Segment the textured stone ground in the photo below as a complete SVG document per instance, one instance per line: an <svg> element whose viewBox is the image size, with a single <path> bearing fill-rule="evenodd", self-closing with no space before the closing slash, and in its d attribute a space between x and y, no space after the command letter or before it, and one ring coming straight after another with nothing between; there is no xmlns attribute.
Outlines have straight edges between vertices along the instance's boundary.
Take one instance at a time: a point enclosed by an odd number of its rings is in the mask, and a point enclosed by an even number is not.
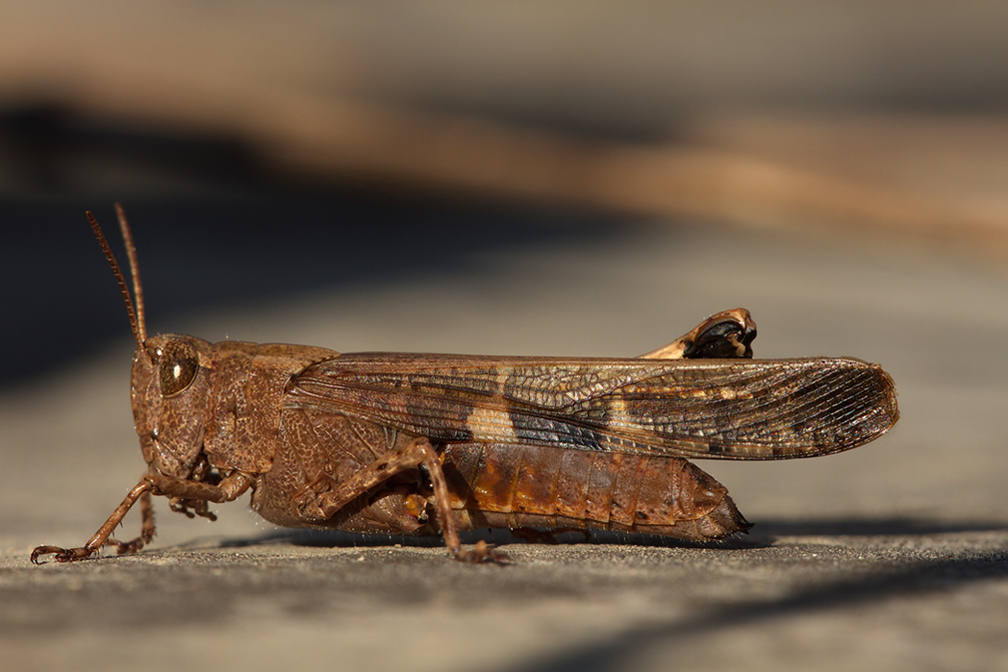
<svg viewBox="0 0 1008 672"><path fill-rule="evenodd" d="M568 222L569 229L507 245L493 243L462 250L454 234L441 243L465 261L397 272L245 302L162 314L156 297L177 274L182 295L206 284L199 267L185 269L185 250L159 245L134 215L154 329L193 333L207 338L312 343L346 351L372 349L501 353L635 355L663 344L715 310L748 306L760 327L756 356L852 355L883 364L897 382L902 419L890 435L847 454L789 463L702 463L729 490L755 528L749 536L718 548L677 547L615 538L553 546L506 543L511 566L462 566L449 561L438 544L306 534L271 528L240 503L216 507L220 522L188 521L156 502L160 531L154 547L139 556L33 568L26 556L36 543L76 544L86 540L143 470L125 391L131 350L124 316L113 317L122 335L99 353L5 388L0 398L0 647L5 669L42 669L101 661L105 668L197 669L310 665L341 669L498 670L833 669L1008 669L1008 504L1004 434L1008 413L1007 276L1000 264L876 238L848 239L690 227L663 222L607 228ZM254 283L271 269L231 258L220 263ZM83 292L115 302L113 281L99 272ZM210 239L211 248L227 259L228 245Z"/></svg>

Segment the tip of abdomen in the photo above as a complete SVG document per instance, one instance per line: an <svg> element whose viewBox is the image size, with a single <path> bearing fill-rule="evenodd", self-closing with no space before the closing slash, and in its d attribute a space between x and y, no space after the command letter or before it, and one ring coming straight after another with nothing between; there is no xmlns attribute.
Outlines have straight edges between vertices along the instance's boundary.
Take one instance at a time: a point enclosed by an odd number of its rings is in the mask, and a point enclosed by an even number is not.
<svg viewBox="0 0 1008 672"><path fill-rule="evenodd" d="M746 533L752 527L752 523L748 522L736 506L730 496L726 494L718 505L706 515L695 521L699 540L716 540L723 539L735 533Z"/></svg>

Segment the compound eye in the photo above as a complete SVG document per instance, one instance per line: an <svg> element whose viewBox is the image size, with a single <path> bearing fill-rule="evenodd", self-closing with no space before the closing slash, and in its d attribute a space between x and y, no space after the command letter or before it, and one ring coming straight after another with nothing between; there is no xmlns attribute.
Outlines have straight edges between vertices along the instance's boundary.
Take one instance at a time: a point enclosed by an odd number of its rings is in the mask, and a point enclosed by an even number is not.
<svg viewBox="0 0 1008 672"><path fill-rule="evenodd" d="M195 378L199 368L198 356L194 349L187 343L183 341L168 341L161 350L159 376L162 395L167 398L177 395L189 387Z"/></svg>

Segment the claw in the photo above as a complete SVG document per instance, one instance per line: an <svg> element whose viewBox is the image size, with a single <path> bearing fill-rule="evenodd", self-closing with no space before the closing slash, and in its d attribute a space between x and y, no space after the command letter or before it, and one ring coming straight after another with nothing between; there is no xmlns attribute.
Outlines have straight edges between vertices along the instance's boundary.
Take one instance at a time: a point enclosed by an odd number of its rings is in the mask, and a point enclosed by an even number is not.
<svg viewBox="0 0 1008 672"><path fill-rule="evenodd" d="M36 547L32 552L30 558L31 562L36 565L43 564L38 561L41 556L52 554L54 561L62 563L83 560L92 555L93 551L85 547L80 547L68 549L54 546L45 545Z"/></svg>
<svg viewBox="0 0 1008 672"><path fill-rule="evenodd" d="M118 555L134 554L145 546L145 541L150 541L140 537L139 537L127 542L121 542L113 538L109 538L104 545L109 546L115 546Z"/></svg>
<svg viewBox="0 0 1008 672"><path fill-rule="evenodd" d="M461 562L474 563L490 562L498 564L510 564L507 554L492 547L483 540L479 540L472 550L460 550L455 557Z"/></svg>

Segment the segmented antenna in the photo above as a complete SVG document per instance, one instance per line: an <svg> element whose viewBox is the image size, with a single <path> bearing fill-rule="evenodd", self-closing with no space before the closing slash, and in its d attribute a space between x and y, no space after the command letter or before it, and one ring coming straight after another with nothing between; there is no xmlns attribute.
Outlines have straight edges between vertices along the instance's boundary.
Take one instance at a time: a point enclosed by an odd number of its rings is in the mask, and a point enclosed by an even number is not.
<svg viewBox="0 0 1008 672"><path fill-rule="evenodd" d="M132 331L139 350L143 350L146 334L141 287L136 254L130 230L120 203L115 204L130 264L136 302L136 308L130 294L129 289L119 265L93 213L87 210L86 215L93 232L114 274L123 298L129 318Z"/></svg>
<svg viewBox="0 0 1008 672"><path fill-rule="evenodd" d="M135 302L137 328L141 341L145 342L147 337L146 333L145 314L142 287L140 279L137 255L130 228L127 221L124 210L120 203L116 201L114 205L127 253L133 285L133 294Z"/></svg>

